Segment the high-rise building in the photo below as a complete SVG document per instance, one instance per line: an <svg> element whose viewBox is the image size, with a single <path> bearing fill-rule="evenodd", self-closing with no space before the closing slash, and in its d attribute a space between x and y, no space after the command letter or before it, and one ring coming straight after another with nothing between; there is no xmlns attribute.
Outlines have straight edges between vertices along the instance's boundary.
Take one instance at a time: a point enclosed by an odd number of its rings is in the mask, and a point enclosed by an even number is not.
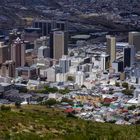
<svg viewBox="0 0 140 140"><path fill-rule="evenodd" d="M14 77L15 75L15 62L14 62L11 60L7 61L6 62L2 64L1 69L1 76L6 77Z"/></svg>
<svg viewBox="0 0 140 140"><path fill-rule="evenodd" d="M83 72L79 71L76 73L75 79L75 83L80 86L82 86L84 83L85 78L85 74Z"/></svg>
<svg viewBox="0 0 140 140"><path fill-rule="evenodd" d="M53 67L51 67L47 69L47 81L50 82L55 82L56 80L56 69Z"/></svg>
<svg viewBox="0 0 140 140"><path fill-rule="evenodd" d="M24 66L25 64L25 45L23 41L19 38L17 38L11 46L11 61L12 59L15 63L16 68L17 67Z"/></svg>
<svg viewBox="0 0 140 140"><path fill-rule="evenodd" d="M46 46L41 46L38 50L38 58L47 58L48 57L49 59L50 55L50 48Z"/></svg>
<svg viewBox="0 0 140 140"><path fill-rule="evenodd" d="M68 41L67 34L68 36L67 32L55 30L51 32L50 37L50 57L54 59L59 60L62 56L63 55L67 55L68 51Z"/></svg>
<svg viewBox="0 0 140 140"><path fill-rule="evenodd" d="M59 64L62 70L62 73L67 73L69 70L70 65L71 67L71 60L66 56L61 56L63 57L59 60Z"/></svg>
<svg viewBox="0 0 140 140"><path fill-rule="evenodd" d="M107 41L107 53L110 57L110 65L112 65L112 63L116 58L116 38L109 35L107 37L106 35Z"/></svg>
<svg viewBox="0 0 140 140"><path fill-rule="evenodd" d="M65 31L67 30L67 22L63 21L49 20L36 20L34 21L33 22L33 27L36 28L40 28L41 30L41 32L42 36L46 36L49 35L52 29L56 29L56 28L60 30Z"/></svg>
<svg viewBox="0 0 140 140"><path fill-rule="evenodd" d="M136 52L140 51L140 32L129 32L129 40L128 38L129 45L134 45Z"/></svg>
<svg viewBox="0 0 140 140"><path fill-rule="evenodd" d="M0 64L5 63L5 61L10 59L10 48L6 45L4 45L4 42L0 42Z"/></svg>
<svg viewBox="0 0 140 140"><path fill-rule="evenodd" d="M127 47L125 47L123 51L124 55L124 68L128 67L132 67L135 62L135 49L133 45L130 46L129 44Z"/></svg>
<svg viewBox="0 0 140 140"><path fill-rule="evenodd" d="M109 69L110 60L110 56L106 54L101 54L101 63L100 67L101 65L101 70L106 71L108 69Z"/></svg>

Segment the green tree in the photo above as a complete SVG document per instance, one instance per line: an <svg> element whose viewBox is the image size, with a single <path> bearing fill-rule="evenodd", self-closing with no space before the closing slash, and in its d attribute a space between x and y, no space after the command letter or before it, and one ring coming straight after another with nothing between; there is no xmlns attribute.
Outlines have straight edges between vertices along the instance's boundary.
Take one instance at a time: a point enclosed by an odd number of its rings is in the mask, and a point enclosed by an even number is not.
<svg viewBox="0 0 140 140"><path fill-rule="evenodd" d="M61 89L60 88L59 93L64 94L66 94L70 92L71 91L67 88L63 89Z"/></svg>
<svg viewBox="0 0 140 140"><path fill-rule="evenodd" d="M74 56L74 52L70 52L70 55L71 57Z"/></svg>
<svg viewBox="0 0 140 140"><path fill-rule="evenodd" d="M129 86L127 82L123 82L125 83L122 83L122 87L128 89Z"/></svg>
<svg viewBox="0 0 140 140"><path fill-rule="evenodd" d="M17 101L15 103L16 108L20 108L21 106L21 102Z"/></svg>
<svg viewBox="0 0 140 140"><path fill-rule="evenodd" d="M134 105L131 106L130 107L129 105L128 110L132 110L136 109L136 106Z"/></svg>
<svg viewBox="0 0 140 140"><path fill-rule="evenodd" d="M42 104L49 106L49 107L54 105L58 103L57 102L55 99L50 99L46 101Z"/></svg>
<svg viewBox="0 0 140 140"><path fill-rule="evenodd" d="M72 76L68 76L67 80L70 81L74 81L74 77Z"/></svg>
<svg viewBox="0 0 140 140"><path fill-rule="evenodd" d="M135 90L135 88L133 84L132 86L131 84L130 89Z"/></svg>
<svg viewBox="0 0 140 140"><path fill-rule="evenodd" d="M120 83L118 82L116 82L115 85L116 87L120 87Z"/></svg>
<svg viewBox="0 0 140 140"><path fill-rule="evenodd" d="M126 95L133 95L132 92L133 94L133 90L129 89L126 89L121 92L124 93Z"/></svg>
<svg viewBox="0 0 140 140"><path fill-rule="evenodd" d="M84 85L82 85L81 88L88 88Z"/></svg>
<svg viewBox="0 0 140 140"><path fill-rule="evenodd" d="M49 92L54 93L58 92L58 91L57 87L53 87L45 86L44 91L45 92Z"/></svg>

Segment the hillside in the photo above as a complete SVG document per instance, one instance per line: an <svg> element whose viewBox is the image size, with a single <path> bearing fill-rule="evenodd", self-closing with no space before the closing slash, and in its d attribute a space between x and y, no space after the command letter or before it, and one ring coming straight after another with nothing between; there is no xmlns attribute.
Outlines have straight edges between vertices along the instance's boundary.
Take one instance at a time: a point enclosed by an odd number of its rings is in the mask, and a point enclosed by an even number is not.
<svg viewBox="0 0 140 140"><path fill-rule="evenodd" d="M41 16L43 17L42 13L37 10L36 11L36 6L40 6L42 5L48 7L57 8L61 6L54 0L0 0L1 5L0 6L0 28L3 29L7 29L13 27L24 26L25 24L23 18L28 18L26 17L32 18L41 17Z"/></svg>
<svg viewBox="0 0 140 140"><path fill-rule="evenodd" d="M44 106L34 106L28 105L18 109L14 107L13 106L11 111L0 110L0 133L1 139L24 140L44 140L48 139L55 140L138 140L140 137L140 126L119 126L112 124L96 123L94 122L81 120L73 117L71 117L65 114L64 111L52 108L48 108Z"/></svg>
<svg viewBox="0 0 140 140"><path fill-rule="evenodd" d="M140 11L140 0L96 0L92 1L86 0L70 0L72 1L66 0L0 0L1 5L0 6L0 29L7 29L15 27L15 28L20 27L25 27L27 24L26 19L41 18L45 19L50 18L48 19L56 18L60 19L58 18L69 20L73 20L75 22L82 22L76 20L83 20L84 22L88 21L86 22L96 23L96 19L92 22L85 19L81 16L78 16L78 19L76 14L81 15L85 14L83 13L87 13L90 11L97 13L106 13L110 14L109 18L116 14L116 19L123 18L121 19L125 18L123 17L131 19L133 14L139 17L136 18L139 19ZM124 26L120 27L118 24L114 26L121 29L125 27ZM99 21L99 25L102 24L102 21ZM62 16L58 14L63 13ZM131 20L133 26L133 19L132 21Z"/></svg>

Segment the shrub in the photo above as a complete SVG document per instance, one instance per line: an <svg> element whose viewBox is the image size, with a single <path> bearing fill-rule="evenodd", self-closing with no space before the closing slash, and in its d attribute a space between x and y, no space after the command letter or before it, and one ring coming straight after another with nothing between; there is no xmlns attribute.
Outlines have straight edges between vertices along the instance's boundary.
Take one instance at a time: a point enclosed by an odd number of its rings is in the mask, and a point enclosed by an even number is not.
<svg viewBox="0 0 140 140"><path fill-rule="evenodd" d="M2 105L1 107L1 111L11 111L11 107L9 106Z"/></svg>
<svg viewBox="0 0 140 140"><path fill-rule="evenodd" d="M132 110L136 109L136 106L134 105L131 106L130 107L129 105L128 110Z"/></svg>
<svg viewBox="0 0 140 140"><path fill-rule="evenodd" d="M15 101L15 104L16 108L20 108L21 107L21 103L17 101L16 103Z"/></svg>
<svg viewBox="0 0 140 140"><path fill-rule="evenodd" d="M130 89L135 90L135 88L132 84L130 87Z"/></svg>
<svg viewBox="0 0 140 140"><path fill-rule="evenodd" d="M86 86L84 85L82 85L81 88L86 88Z"/></svg>
<svg viewBox="0 0 140 140"><path fill-rule="evenodd" d="M68 112L67 117L76 118L77 118L73 113L69 113Z"/></svg>
<svg viewBox="0 0 140 140"><path fill-rule="evenodd" d="M133 90L126 89L121 92L124 93L126 95L133 95L132 92L133 94Z"/></svg>
<svg viewBox="0 0 140 140"><path fill-rule="evenodd" d="M116 87L120 87L120 83L118 82L116 82L115 85Z"/></svg>

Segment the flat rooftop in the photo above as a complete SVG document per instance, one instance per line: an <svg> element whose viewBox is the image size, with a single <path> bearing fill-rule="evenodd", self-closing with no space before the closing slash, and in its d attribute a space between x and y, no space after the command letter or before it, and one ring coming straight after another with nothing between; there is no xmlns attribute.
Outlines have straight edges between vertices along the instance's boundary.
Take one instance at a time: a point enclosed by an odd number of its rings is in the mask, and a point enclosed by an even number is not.
<svg viewBox="0 0 140 140"><path fill-rule="evenodd" d="M70 38L75 39L85 39L85 40L90 38L92 36L88 35L75 35Z"/></svg>

